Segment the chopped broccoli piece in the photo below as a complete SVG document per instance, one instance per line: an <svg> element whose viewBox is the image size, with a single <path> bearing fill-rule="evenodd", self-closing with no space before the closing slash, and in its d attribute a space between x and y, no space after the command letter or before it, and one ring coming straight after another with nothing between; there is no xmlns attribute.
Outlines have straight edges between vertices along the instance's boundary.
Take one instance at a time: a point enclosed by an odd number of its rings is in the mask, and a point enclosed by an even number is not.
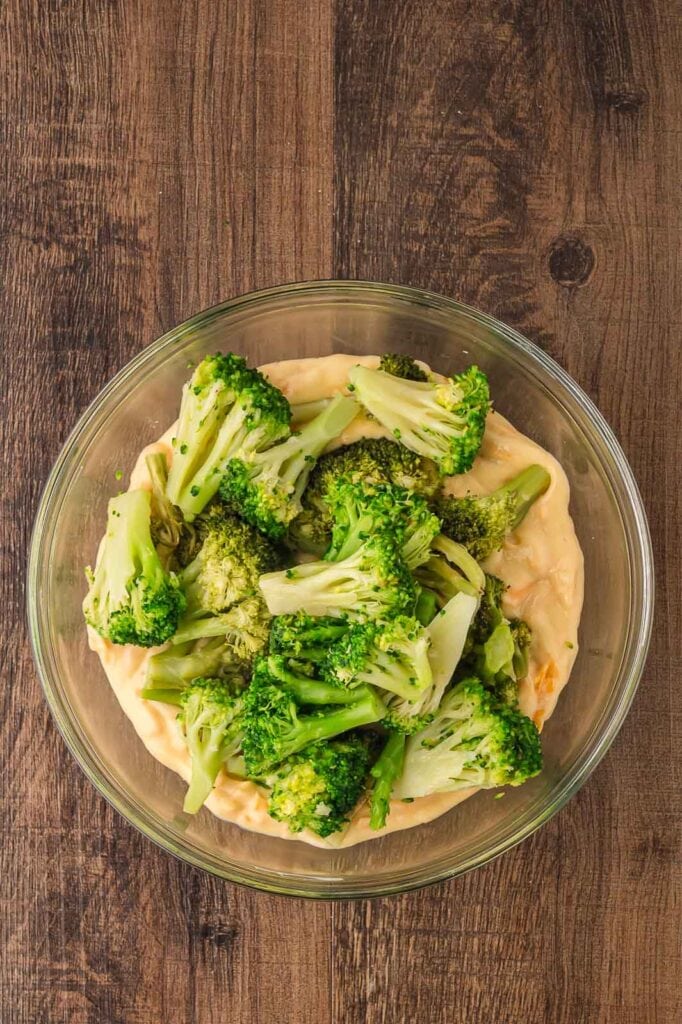
<svg viewBox="0 0 682 1024"><path fill-rule="evenodd" d="M455 542L441 534L431 544L431 555L426 562L417 568L415 576L420 584L437 594L438 603L443 607L456 593L465 593L475 596L483 591L485 580L483 571L464 546Z"/></svg>
<svg viewBox="0 0 682 1024"><path fill-rule="evenodd" d="M333 741L315 743L288 758L265 782L272 788L268 804L268 813L276 820L286 823L290 831L296 834L307 828L321 837L327 837L343 828L364 790L369 762L368 746L359 735L350 735Z"/></svg>
<svg viewBox="0 0 682 1024"><path fill-rule="evenodd" d="M86 622L102 636L116 644L133 644L144 648L162 644L174 633L185 603L176 575L165 571L151 538L151 497L148 491L132 490L109 500L107 530L101 546L94 573L88 568L86 573L90 586L82 607Z"/></svg>
<svg viewBox="0 0 682 1024"><path fill-rule="evenodd" d="M210 794L220 770L224 763L238 752L242 744L244 723L244 696L230 691L223 681L207 678L197 678L181 694L180 701L181 709L178 718L191 758L191 781L185 797L183 808L185 812L192 814L197 812Z"/></svg>
<svg viewBox="0 0 682 1024"><path fill-rule="evenodd" d="M532 721L512 708L499 704L478 679L468 678L455 685L444 697L433 721L424 730L408 738L402 775L395 785L394 795L400 799L415 798L438 792L449 792L468 787L490 788L503 785L519 785L541 771L542 759L539 735Z"/></svg>
<svg viewBox="0 0 682 1024"><path fill-rule="evenodd" d="M401 774L405 756L406 734L398 732L390 733L378 758L370 772L373 782L370 800L370 829L379 830L385 827L390 808L391 793L395 783Z"/></svg>
<svg viewBox="0 0 682 1024"><path fill-rule="evenodd" d="M373 618L413 611L418 594L416 585L407 566L383 532L368 537L353 555L339 562L320 561L304 563L286 571L266 574L260 577L261 590L271 615L290 614L300 610L314 616L347 616L355 618Z"/></svg>
<svg viewBox="0 0 682 1024"><path fill-rule="evenodd" d="M299 704L310 705L322 705L348 704L356 702L368 694L365 687L351 691L333 681L321 681L298 671L294 663L288 662L286 658L280 655L270 655L266 660L266 667L273 683L290 693Z"/></svg>
<svg viewBox="0 0 682 1024"><path fill-rule="evenodd" d="M439 475L435 464L388 438L367 438L338 448L321 456L313 470L301 500L302 510L290 526L289 535L292 542L301 549L319 555L323 554L331 541L332 517L326 498L327 490L340 479L367 484L389 483L405 488L431 500L439 486Z"/></svg>
<svg viewBox="0 0 682 1024"><path fill-rule="evenodd" d="M385 483L373 484L355 483L341 478L327 491L327 499L333 518L332 543L325 555L326 560L341 561L355 553L368 535L381 531L389 535L409 568L414 569L429 558L432 543L440 531L440 522L423 498L404 488Z"/></svg>
<svg viewBox="0 0 682 1024"><path fill-rule="evenodd" d="M261 574L280 568L283 564L282 554L271 542L250 525L245 523L220 504L214 504L196 520L201 545L195 557L180 573L180 580L187 602L185 621L225 612L234 603L258 592L258 581Z"/></svg>
<svg viewBox="0 0 682 1024"><path fill-rule="evenodd" d="M522 620L508 621L502 610L502 598L505 588L504 582L492 575L486 575L483 597L468 637L461 668L462 673L474 673L506 703L516 707L518 700L518 683L528 671L528 650L532 637L530 629Z"/></svg>
<svg viewBox="0 0 682 1024"><path fill-rule="evenodd" d="M359 406L351 399L338 394L317 417L305 425L299 432L265 450L238 455L230 459L220 486L221 497L245 519L274 539L282 539L288 525L301 510L301 497L315 462L326 446L345 429L359 411Z"/></svg>
<svg viewBox="0 0 682 1024"><path fill-rule="evenodd" d="M436 711L463 655L468 635L478 607L478 598L465 593L456 593L428 626L428 633L430 641L429 658L433 676L433 683L428 701L424 706L424 714L429 715Z"/></svg>
<svg viewBox="0 0 682 1024"><path fill-rule="evenodd" d="M435 591L431 590L427 587L421 586L415 610L415 616L422 625L428 626L437 613L439 607L438 596Z"/></svg>
<svg viewBox="0 0 682 1024"><path fill-rule="evenodd" d="M263 649L267 644L271 618L260 595L254 595L234 605L227 611L216 615L181 621L173 638L173 644L179 644L214 637L226 637L239 653L240 660L252 661L254 656L251 652Z"/></svg>
<svg viewBox="0 0 682 1024"><path fill-rule="evenodd" d="M346 619L320 616L314 617L302 612L278 616L272 620L270 636L270 651L275 654L281 654L301 662L310 662L316 665L322 665L327 655L329 645L343 636L349 628L349 623Z"/></svg>
<svg viewBox="0 0 682 1024"><path fill-rule="evenodd" d="M386 711L379 698L372 691L365 694L355 703L301 715L296 701L289 691L274 684L266 663L259 660L245 697L246 715L243 748L246 768L250 777L260 779L267 776L273 768L312 743L329 739L359 727L380 721Z"/></svg>
<svg viewBox="0 0 682 1024"><path fill-rule="evenodd" d="M543 466L531 465L498 490L488 495L459 497L440 495L435 502L434 509L442 522L442 532L454 540L465 545L474 558L480 561L502 546L508 534L518 527L532 505L549 487L552 478Z"/></svg>
<svg viewBox="0 0 682 1024"><path fill-rule="evenodd" d="M185 548L193 543L195 532L192 527L185 523L180 509L172 504L166 494L168 471L167 459L164 452L156 452L146 456L146 464L152 486L151 495L151 535L160 558L165 567L175 568L176 552L182 542Z"/></svg>
<svg viewBox="0 0 682 1024"><path fill-rule="evenodd" d="M373 370L359 365L350 369L349 378L355 395L365 407L401 444L436 463L443 475L462 473L470 469L482 441L490 401L487 377L474 365L463 373L443 381L418 382L405 380L379 370Z"/></svg>
<svg viewBox="0 0 682 1024"><path fill-rule="evenodd" d="M204 358L184 388L176 436L173 442L173 458L168 476L167 493L169 500L181 509L186 521L191 522L216 494L229 459L239 453L243 457L249 453L269 447L288 434L291 412L284 395L258 371L248 367L244 359L233 354L217 355Z"/></svg>
<svg viewBox="0 0 682 1024"><path fill-rule="evenodd" d="M380 360L379 369L384 372L407 380L422 382L427 382L429 378L427 374L412 357L405 355L392 353L383 355Z"/></svg>

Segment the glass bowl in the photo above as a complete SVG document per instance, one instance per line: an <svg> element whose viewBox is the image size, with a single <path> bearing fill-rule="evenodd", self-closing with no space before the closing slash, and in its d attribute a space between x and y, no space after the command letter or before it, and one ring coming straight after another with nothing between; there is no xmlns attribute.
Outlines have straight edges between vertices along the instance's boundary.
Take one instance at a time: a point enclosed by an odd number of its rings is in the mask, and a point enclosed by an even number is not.
<svg viewBox="0 0 682 1024"><path fill-rule="evenodd" d="M34 654L49 705L68 746L95 787L139 830L172 854L219 876L265 890L319 898L370 896L408 890L461 873L489 861L521 841L551 817L591 774L618 732L634 696L646 655L652 619L653 571L647 523L632 472L607 423L574 381L541 350L495 319L435 294L408 288L360 282L319 282L286 286L237 298L197 315L144 349L108 384L79 420L49 477L38 512L30 553L28 611ZM580 633L580 651L571 679L543 733L545 768L540 776L496 801L491 793L479 793L431 823L340 851L315 849L303 843L262 836L221 821L205 810L188 822L180 812L185 784L150 756L123 713L88 643L80 609L84 591L83 566L93 557L105 523L107 498L116 490L116 470L129 472L142 446L157 438L174 421L188 362L219 349L242 352L252 364L339 352L365 354L402 350L450 373L474 361L488 373L496 408L558 458L572 483L571 511L585 558L585 602Z"/></svg>

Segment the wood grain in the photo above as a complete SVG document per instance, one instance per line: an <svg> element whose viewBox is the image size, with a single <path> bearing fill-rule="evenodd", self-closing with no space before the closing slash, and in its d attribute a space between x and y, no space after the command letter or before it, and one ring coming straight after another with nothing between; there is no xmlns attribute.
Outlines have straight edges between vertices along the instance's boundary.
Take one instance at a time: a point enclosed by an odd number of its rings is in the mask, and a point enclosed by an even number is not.
<svg viewBox="0 0 682 1024"><path fill-rule="evenodd" d="M680 1020L682 850L680 842L681 635L679 553L682 483L678 460L682 431L675 408L682 378L680 347L680 81L676 74L682 21L673 4L597 1L414 4L353 0L340 6L336 38L336 274L431 287L499 315L561 361L600 405L624 444L648 503L658 565L658 614L652 652L638 700L613 750L581 793L541 832L487 869L419 895L335 908L335 1021L467 1021L638 1024Z"/></svg>
<svg viewBox="0 0 682 1024"><path fill-rule="evenodd" d="M4 1024L283 1024L487 1021L504 1024L672 1024L682 1018L680 922L681 560L680 282L681 164L680 12L667 0L335 0L243 0L231 4L202 0L7 0L0 8L0 168L1 563L0 654L2 660L0 870L0 1021ZM600 405L621 438L649 506L658 568L657 632L639 698L613 750L578 796L540 833L497 862L463 879L401 898L330 906L266 897L208 878L150 846L104 803L76 767L48 717L31 661L23 623L24 567L31 524L42 483L76 417L109 377L139 348L188 315L229 295L278 282L337 275L429 286L488 310L522 330L562 362Z"/></svg>

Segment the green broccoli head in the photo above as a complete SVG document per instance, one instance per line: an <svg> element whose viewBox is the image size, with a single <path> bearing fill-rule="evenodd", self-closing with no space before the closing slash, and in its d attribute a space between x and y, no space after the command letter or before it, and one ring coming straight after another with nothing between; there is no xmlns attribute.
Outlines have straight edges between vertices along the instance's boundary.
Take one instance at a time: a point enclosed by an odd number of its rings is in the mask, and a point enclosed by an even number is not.
<svg viewBox="0 0 682 1024"><path fill-rule="evenodd" d="M235 692L222 680L207 678L197 678L181 693L178 720L191 757L191 780L185 799L183 808L187 813L194 814L201 808L211 791L221 768L229 758L235 755L242 745L244 722L244 696Z"/></svg>
<svg viewBox="0 0 682 1024"><path fill-rule="evenodd" d="M244 522L220 504L214 504L196 520L201 545L195 557L180 573L180 580L187 602L186 619L194 619L223 612L236 602L258 592L258 579L264 573L273 571L283 565L282 552L270 541L249 524Z"/></svg>
<svg viewBox="0 0 682 1024"><path fill-rule="evenodd" d="M145 460L151 484L151 533L153 541L163 565L167 568L175 568L177 564L177 553L182 541L183 547L192 544L194 532L191 526L184 523L181 510L172 504L166 494L168 471L167 459L164 452L158 451L146 456Z"/></svg>
<svg viewBox="0 0 682 1024"><path fill-rule="evenodd" d="M327 445L343 431L357 414L360 408L352 399L338 395L316 417L287 439L264 450L240 453L229 461L220 486L221 497L244 518L269 536L278 540L284 537L289 524L301 510L301 498L316 460Z"/></svg>
<svg viewBox="0 0 682 1024"><path fill-rule="evenodd" d="M151 500L149 492L134 489L109 500L107 526L94 573L89 568L86 572L90 586L82 607L86 622L102 636L114 643L149 647L162 644L175 632L179 618L185 607L185 600L175 575L165 571L152 541L150 524Z"/></svg>
<svg viewBox="0 0 682 1024"><path fill-rule="evenodd" d="M427 382L429 378L427 374L412 357L405 355L392 353L382 355L380 362L379 369L384 372L407 380L422 382Z"/></svg>
<svg viewBox="0 0 682 1024"><path fill-rule="evenodd" d="M246 712L244 741L243 746L246 769L250 777L260 779L265 777L278 765L310 744L329 739L364 725L368 725L380 720L385 712L384 705L373 692L363 693L359 701L329 710L321 708L313 712L301 713L295 697L274 678L265 658L257 662L245 699Z"/></svg>
<svg viewBox="0 0 682 1024"><path fill-rule="evenodd" d="M349 617L362 619L385 617L402 613L411 613L416 604L418 589L409 569L389 536L381 532L367 537L354 554L339 562L320 561L304 563L283 572L265 574L260 579L261 590L271 615L289 614L301 610L313 616Z"/></svg>
<svg viewBox="0 0 682 1024"><path fill-rule="evenodd" d="M321 837L327 837L345 826L364 789L369 766L369 745L358 735L350 733L341 738L312 744L299 753L290 757L266 780L271 789L267 812L276 820L286 823L292 834L308 829Z"/></svg>
<svg viewBox="0 0 682 1024"><path fill-rule="evenodd" d="M402 444L419 454L434 461L443 475L462 473L470 469L483 439L486 417L491 406L487 377L475 366L444 381L417 382L396 377L381 370L374 370L357 365L349 372L349 380L355 396L376 419Z"/></svg>
<svg viewBox="0 0 682 1024"><path fill-rule="evenodd" d="M331 541L333 522L326 496L331 487L340 479L365 485L387 483L405 488L429 500L436 494L440 483L438 471L435 464L388 438L367 438L338 448L321 456L313 470L301 499L302 510L290 525L289 535L293 544L306 551L320 555L325 552Z"/></svg>
<svg viewBox="0 0 682 1024"><path fill-rule="evenodd" d="M539 734L532 721L518 711L498 702L479 680L473 677L463 680L446 693L431 723L407 741L403 772L394 789L394 795L400 799L415 798L438 792L449 792L468 787L489 788L506 785L516 786L539 773L543 765Z"/></svg>
<svg viewBox="0 0 682 1024"><path fill-rule="evenodd" d="M315 617L303 612L277 616L272 621L269 649L271 653L284 655L299 662L321 665L324 661L330 644L344 636L349 627L349 621L345 618L322 616Z"/></svg>
<svg viewBox="0 0 682 1024"><path fill-rule="evenodd" d="M238 454L242 457L271 446L288 435L291 411L285 396L257 370L249 368L240 356L216 354L205 358L196 368L190 380L184 388L167 487L167 495L170 501L181 509L186 521L191 522L217 493L225 469L230 459Z"/></svg>
<svg viewBox="0 0 682 1024"><path fill-rule="evenodd" d="M505 485L489 495L457 497L442 495L435 500L434 510L442 522L442 530L445 535L466 546L473 557L479 561L487 557L502 546L509 533L517 528L534 502L546 491L552 479L543 466L531 465Z"/></svg>

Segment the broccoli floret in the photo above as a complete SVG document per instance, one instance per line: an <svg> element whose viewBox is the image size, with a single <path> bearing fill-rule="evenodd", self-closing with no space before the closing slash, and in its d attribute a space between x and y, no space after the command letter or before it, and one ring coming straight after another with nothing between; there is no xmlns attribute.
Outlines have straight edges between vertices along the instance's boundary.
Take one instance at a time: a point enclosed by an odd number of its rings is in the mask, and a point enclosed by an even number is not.
<svg viewBox="0 0 682 1024"><path fill-rule="evenodd" d="M440 534L432 543L430 557L414 572L420 585L427 588L436 594L438 602L442 608L456 593L466 593L476 597L482 592L485 584L485 575L475 560L463 545L459 544Z"/></svg>
<svg viewBox="0 0 682 1024"><path fill-rule="evenodd" d="M484 374L475 366L444 381L416 382L399 378L379 370L373 370L359 365L352 368L349 374L349 381L355 395L370 413L402 444L421 455L434 461L443 475L462 473L470 469L482 441L490 401L488 383Z"/></svg>
<svg viewBox="0 0 682 1024"><path fill-rule="evenodd" d="M432 687L423 705L422 715L431 716L437 709L463 655L468 636L478 605L478 598L465 593L457 593L434 618L427 629L430 642L429 657L433 678Z"/></svg>
<svg viewBox="0 0 682 1024"><path fill-rule="evenodd" d="M362 684L372 685L413 702L431 685L432 677L428 654L430 642L427 630L414 618L407 616L398 616L388 621L376 621L352 624L343 637L330 646L324 666L326 675L339 686L352 688Z"/></svg>
<svg viewBox="0 0 682 1024"><path fill-rule="evenodd" d="M370 772L373 782L370 800L370 829L377 830L384 829L390 809L391 794L396 780L400 777L403 767L406 743L405 733L393 732L390 733L378 758Z"/></svg>
<svg viewBox="0 0 682 1024"><path fill-rule="evenodd" d="M313 470L301 500L302 510L291 524L289 534L291 541L301 549L319 555L323 554L330 542L333 522L326 495L331 486L342 478L351 482L368 484L389 483L405 488L430 499L436 494L440 481L435 464L388 438L367 438L341 447L321 456Z"/></svg>
<svg viewBox="0 0 682 1024"><path fill-rule="evenodd" d="M399 799L415 798L438 792L449 792L468 787L490 788L505 785L519 785L541 771L542 757L538 731L531 720L510 707L500 704L477 678L468 678L455 685L444 697L433 721L424 730L408 738L402 775L395 785L394 794Z"/></svg>
<svg viewBox="0 0 682 1024"><path fill-rule="evenodd" d="M163 565L167 568L176 568L178 560L176 554L181 544L185 550L194 543L195 531L191 526L185 523L180 509L172 504L166 494L168 467L166 455L162 452L156 452L146 456L145 460L151 483L151 533L153 541Z"/></svg>
<svg viewBox="0 0 682 1024"><path fill-rule="evenodd" d="M284 655L299 662L309 662L315 665L321 665L325 660L330 644L339 639L348 631L349 623L347 619L321 616L314 617L302 612L278 616L272 620L269 649L271 653Z"/></svg>
<svg viewBox="0 0 682 1024"><path fill-rule="evenodd" d="M421 585L415 609L415 616L420 623L425 626L429 625L437 613L439 608L439 600L436 592L424 586Z"/></svg>
<svg viewBox="0 0 682 1024"><path fill-rule="evenodd" d="M368 485L349 481L342 478L328 489L327 499L333 518L332 542L325 556L325 560L340 561L355 553L369 534L384 531L389 535L409 568L413 569L429 558L431 545L440 530L440 521L431 511L424 498L402 487L384 483Z"/></svg>
<svg viewBox="0 0 682 1024"><path fill-rule="evenodd" d="M178 720L191 757L191 781L185 797L183 808L185 812L192 814L197 812L210 794L220 770L227 760L238 752L242 745L244 722L244 697L231 691L222 680L207 678L197 678L181 693Z"/></svg>
<svg viewBox="0 0 682 1024"><path fill-rule="evenodd" d="M357 702L329 711L321 709L314 713L300 714L298 705L291 693L274 683L266 662L259 661L245 696L246 714L243 748L246 768L250 777L260 779L267 776L273 768L312 743L329 739L359 727L380 721L386 709L376 694L367 691Z"/></svg>
<svg viewBox="0 0 682 1024"><path fill-rule="evenodd" d="M528 648L532 638L530 627L521 620L508 621L502 610L502 597L506 588L504 582L492 575L486 575L484 593L468 637L461 666L461 673L474 673L506 703L516 707L518 700L518 683L528 671Z"/></svg>
<svg viewBox="0 0 682 1024"><path fill-rule="evenodd" d="M367 538L353 555L339 562L320 561L304 563L283 572L265 574L260 579L260 587L270 613L274 615L289 614L301 610L311 615L340 617L346 615L355 618L374 618L413 611L418 593L416 584L406 564L384 533L378 533Z"/></svg>
<svg viewBox="0 0 682 1024"><path fill-rule="evenodd" d="M215 504L196 520L201 546L193 560L180 572L180 582L187 601L185 621L221 613L238 601L258 592L258 580L261 574L280 568L284 564L280 550L252 526L244 522L220 504Z"/></svg>
<svg viewBox="0 0 682 1024"><path fill-rule="evenodd" d="M300 500L315 462L326 446L345 429L359 411L359 406L351 399L339 395L332 400L326 409L297 433L265 450L234 457L229 461L220 486L221 497L244 518L273 539L280 539L284 536L289 523L301 510Z"/></svg>
<svg viewBox="0 0 682 1024"><path fill-rule="evenodd" d="M319 680L299 671L295 663L289 661L281 655L269 655L265 661L265 667L259 667L260 678L264 678L265 670L269 674L271 681L292 695L299 705L320 705L351 704L366 696L368 692L364 686L353 690L346 689L343 685L338 685L335 680L325 681Z"/></svg>
<svg viewBox="0 0 682 1024"><path fill-rule="evenodd" d="M427 382L429 378L427 374L412 357L405 355L392 353L383 355L380 360L379 369L384 372L407 380L422 382Z"/></svg>
<svg viewBox="0 0 682 1024"><path fill-rule="evenodd" d="M549 487L552 478L543 466L531 465L502 487L489 495L458 497L443 494L435 500L434 509L441 520L443 533L454 540L465 545L473 557L480 561L502 546L507 535L518 527L532 505Z"/></svg>
<svg viewBox="0 0 682 1024"><path fill-rule="evenodd" d="M152 541L150 524L151 500L149 492L134 489L109 500L107 526L94 573L89 567L86 572L90 586L82 607L86 622L102 636L116 644L130 644L147 647L163 644L175 631L179 618L185 607L185 600L175 575L165 571Z"/></svg>
<svg viewBox="0 0 682 1024"><path fill-rule="evenodd" d="M357 803L364 789L369 763L368 745L359 736L350 734L345 737L327 742L315 743L289 758L266 781L272 789L268 804L268 813L276 820L286 823L292 834L308 829L321 837L326 837L340 830L347 824L349 815Z"/></svg>
<svg viewBox="0 0 682 1024"><path fill-rule="evenodd" d="M224 470L230 458L238 454L242 457L270 446L288 435L291 412L285 396L257 370L249 368L240 356L216 354L205 358L196 368L190 380L184 387L176 435L173 441L173 456L168 477L167 494L170 501L181 509L186 521L191 522L217 493Z"/></svg>

